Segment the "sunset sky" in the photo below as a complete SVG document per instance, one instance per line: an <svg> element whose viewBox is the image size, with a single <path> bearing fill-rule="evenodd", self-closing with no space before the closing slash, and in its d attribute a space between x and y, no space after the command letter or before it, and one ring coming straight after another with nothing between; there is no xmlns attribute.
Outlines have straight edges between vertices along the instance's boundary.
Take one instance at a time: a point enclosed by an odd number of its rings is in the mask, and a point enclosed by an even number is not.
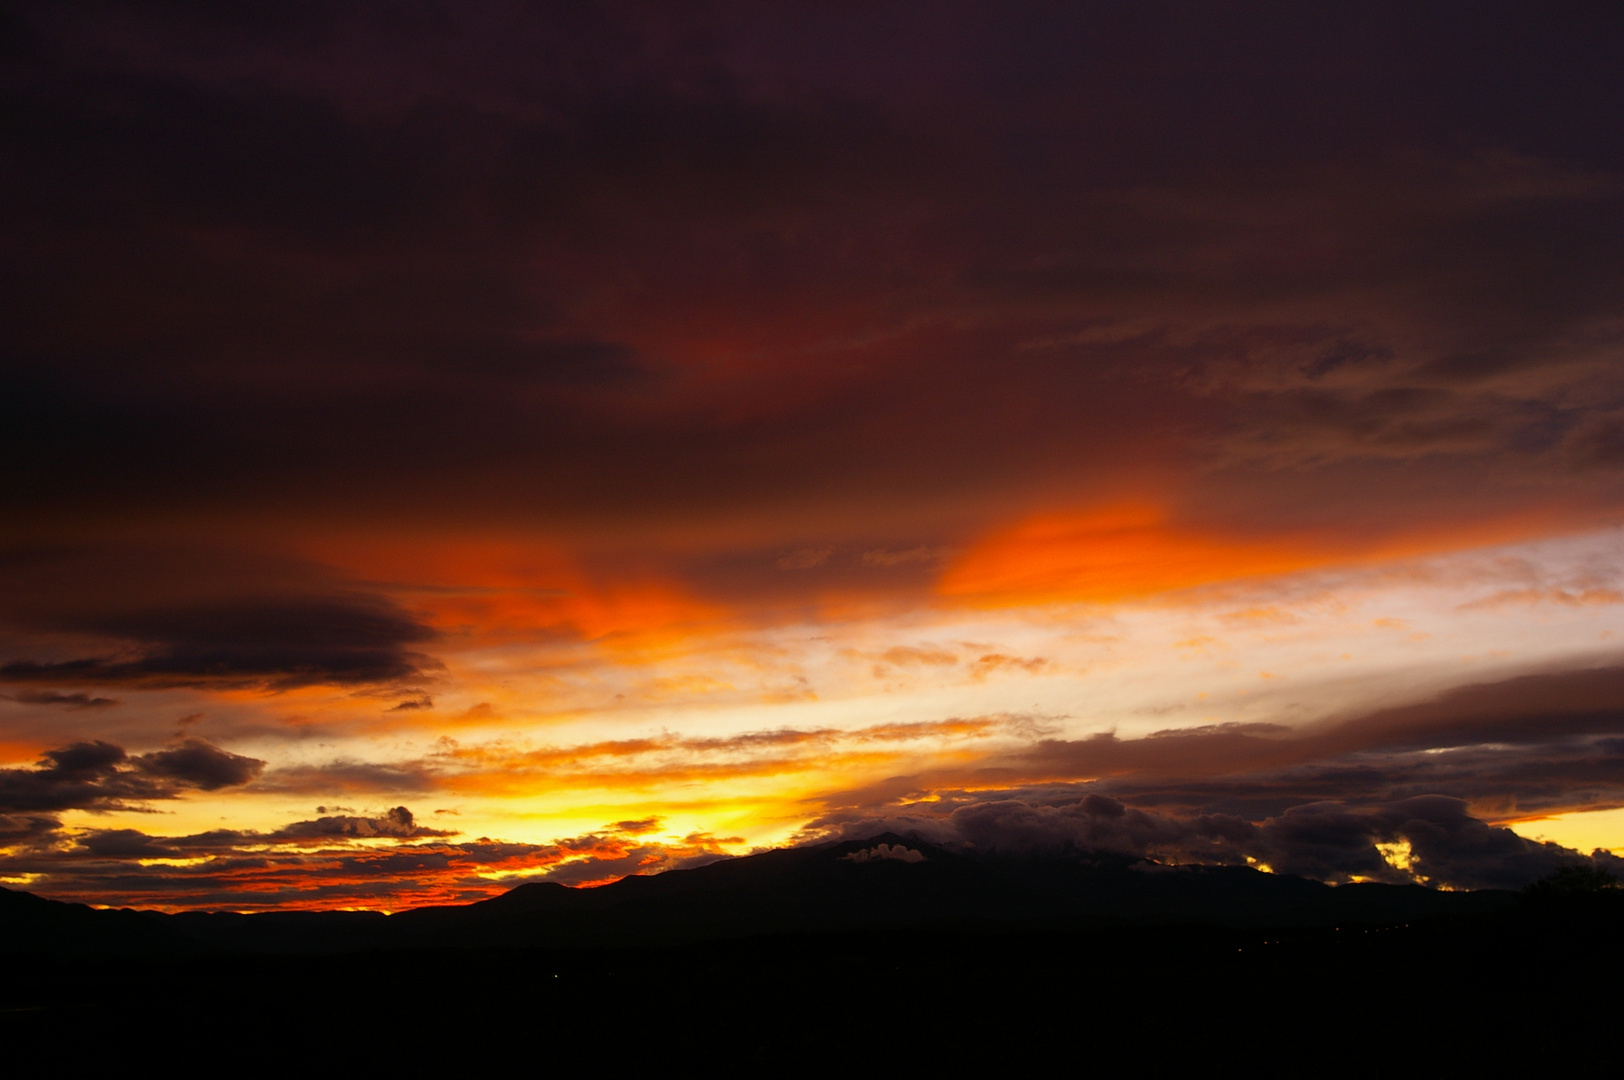
<svg viewBox="0 0 1624 1080"><path fill-rule="evenodd" d="M985 850L1090 849L1255 865L1322 878L1513 888L1595 849L1624 849L1624 8L1609 5L935 4L6 4L0 23L0 345L0 884L63 900L165 908L402 907L483 898L530 879L592 884L788 843L903 829Z"/></svg>

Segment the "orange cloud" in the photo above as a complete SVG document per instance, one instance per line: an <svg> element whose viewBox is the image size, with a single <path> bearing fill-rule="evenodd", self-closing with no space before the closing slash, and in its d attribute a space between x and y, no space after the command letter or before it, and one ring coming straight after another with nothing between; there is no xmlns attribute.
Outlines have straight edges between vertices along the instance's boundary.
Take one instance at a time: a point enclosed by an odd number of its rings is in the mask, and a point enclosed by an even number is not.
<svg viewBox="0 0 1624 1080"><path fill-rule="evenodd" d="M983 655L972 664L972 677L977 681L983 681L996 672L1005 671L1022 671L1034 674L1041 672L1050 667L1051 663L1048 659L1040 657L1026 658L997 653Z"/></svg>
<svg viewBox="0 0 1624 1080"><path fill-rule="evenodd" d="M644 822L618 822L593 833L542 844L493 841L349 844L305 850L268 849L251 836L187 859L142 862L77 858L71 853L51 852L37 863L42 886L53 896L84 903L178 911L190 909L263 910L313 910L362 907L386 910L477 901L505 892L519 881L547 879L588 886L607 883L633 873L655 872L725 855L743 839L694 832L673 843L638 835Z"/></svg>
<svg viewBox="0 0 1624 1080"><path fill-rule="evenodd" d="M482 646L531 639L538 634L561 633L622 648L657 648L684 640L701 627L726 621L723 609L700 600L682 583L651 572L628 569L594 571L561 545L541 540L406 537L397 539L326 540L309 551L320 560L395 595L435 628Z"/></svg>
<svg viewBox="0 0 1624 1080"><path fill-rule="evenodd" d="M747 780L768 782L757 797L779 806L813 793L830 772L846 776L882 773L936 758L953 759L962 748L1001 738L1027 740L1051 731L1042 721L1024 716L996 715L921 722L888 723L850 730L827 728L761 730L722 737L687 737L672 733L567 746L521 747L500 741L464 746L447 737L429 757L384 766L342 761L323 766L301 766L274 770L256 784L259 792L335 793L453 791L497 797L528 797L561 790L666 791L697 782ZM711 804L723 796L709 792L696 800L685 794L693 805Z"/></svg>
<svg viewBox="0 0 1624 1080"><path fill-rule="evenodd" d="M1607 606L1624 603L1624 596L1617 589L1593 588L1571 590L1558 588L1541 589L1531 588L1501 591L1484 598L1459 605L1460 610L1491 609L1517 605L1534 606L1545 604L1573 607Z"/></svg>
<svg viewBox="0 0 1624 1080"><path fill-rule="evenodd" d="M1169 521L1163 512L1144 506L1123 506L1081 513L1041 515L991 535L975 545L944 574L937 587L946 596L994 605L1061 601L1111 603L1220 582L1294 572L1324 562L1324 555L1277 542L1231 538L1184 528Z"/></svg>
<svg viewBox="0 0 1624 1080"><path fill-rule="evenodd" d="M939 595L976 605L1001 606L1056 602L1117 603L1209 585L1289 574L1321 567L1404 559L1511 542L1585 528L1583 517L1555 508L1538 508L1511 515L1397 530L1292 531L1266 536L1252 536L1182 523L1166 511L1146 504L1126 504L1082 511L1041 513L985 536L947 569L936 585Z"/></svg>

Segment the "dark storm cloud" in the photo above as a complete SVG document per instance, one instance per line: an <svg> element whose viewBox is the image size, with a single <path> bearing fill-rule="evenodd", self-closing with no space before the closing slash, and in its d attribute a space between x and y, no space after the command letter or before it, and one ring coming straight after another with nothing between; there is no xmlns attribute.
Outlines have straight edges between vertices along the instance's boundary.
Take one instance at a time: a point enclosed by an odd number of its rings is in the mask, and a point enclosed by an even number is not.
<svg viewBox="0 0 1624 1080"><path fill-rule="evenodd" d="M603 424L547 388L587 389L623 382L639 370L634 349L623 342L549 335L553 307L537 293L568 293L602 258L566 249L562 265L537 264L537 247L634 243L588 204L661 192L670 208L722 207L792 183L808 125L717 94L690 99L633 75L633 86L584 87L546 75L549 66L524 45L510 53L495 85L439 84L403 126L388 105L382 116L324 81L350 65L330 68L311 85L285 81L289 25L246 29L226 22L197 27L227 49L247 48L274 69L255 87L220 80L165 51L181 28L160 18L158 54L81 53L106 27L48 20L60 35L49 68L20 68L18 93L35 104L17 130L22 186L49 226L30 230L36 272L21 282L57 316L78 302L60 286L95 282L124 299L117 314L92 321L91 347L48 360L66 363L60 378L35 378L47 357L22 351L16 434L29 443L66 421L79 439L69 458L143 472L144 489L221 492L209 450L229 450L232 483L265 485L315 468L334 479L418 469L432 459L466 466L487 456L564 453ZM598 16L555 24L543 14L511 29L543 55L640 49ZM134 437L131 398L97 393L95 374L108 368L156 373L120 390L140 399L147 437ZM94 228L77 239L103 256L92 264L57 262L51 230L74 231L73 220ZM380 58L353 90L410 77L417 60L406 54ZM195 229L247 229L241 249L199 249ZM103 201L102 176L118 176L120 209L88 222L77 207ZM123 307L130 300L138 312L186 307L193 330L179 334ZM144 460L123 463L103 453L111 443L140 445ZM312 257L349 280L346 284L294 270ZM467 76L490 68L483 58L461 57Z"/></svg>
<svg viewBox="0 0 1624 1080"><path fill-rule="evenodd" d="M263 772L264 762L224 751L200 739L188 739L179 748L150 753L135 759L143 771L151 776L207 791L245 784Z"/></svg>
<svg viewBox="0 0 1624 1080"><path fill-rule="evenodd" d="M50 705L73 709L87 709L111 707L119 704L118 700L81 693L64 693L56 691L22 691L17 693L0 695L0 698L26 704Z"/></svg>
<svg viewBox="0 0 1624 1080"><path fill-rule="evenodd" d="M364 596L246 600L193 607L97 615L67 622L66 629L128 644L117 654L52 661L15 660L0 666L0 682L219 688L259 686L277 690L311 685L385 682L420 675L435 662L408 647L435 638L435 633L386 600Z"/></svg>
<svg viewBox="0 0 1624 1080"><path fill-rule="evenodd" d="M1016 752L993 755L971 770L904 777L827 799L837 809L813 824L811 831L855 837L911 828L983 850L1026 851L1088 850L1232 862L1250 858L1286 872L1336 880L1356 875L1403 881L1409 878L1376 845L1407 844L1415 873L1435 883L1463 887L1518 887L1579 856L1556 845L1533 842L1488 821L1624 806L1624 668L1607 667L1527 676L1454 690L1425 702L1295 730L1268 724L1212 725L1123 740L1109 733L1082 740L1040 740Z"/></svg>
<svg viewBox="0 0 1624 1080"><path fill-rule="evenodd" d="M10 462L0 499L36 508L293 505L354 513L622 518L733 510L785 492L859 507L903 493L995 493L1150 460L1176 462L1192 443L1241 468L1444 457L1546 468L1612 460L1590 413L1624 401L1605 359L1621 283L1611 255L1623 238L1617 16L1597 8L1545 19L1472 8L922 7L517 8L478 4L412 9L175 10L17 6L6 73L9 341L0 381L0 435Z"/></svg>
<svg viewBox="0 0 1624 1080"><path fill-rule="evenodd" d="M39 814L24 814L0 813L0 846L9 847L34 843L54 836L61 826L60 820L54 816Z"/></svg>
<svg viewBox="0 0 1624 1080"><path fill-rule="evenodd" d="M276 690L319 684L362 686L404 679L438 666L413 648L433 641L436 633L388 599L344 585L329 571L306 560L242 550L198 534L190 543L153 544L106 539L51 548L0 543L0 683L219 688L261 687ZM29 689L9 692L16 699L43 702L52 691ZM85 704L109 700L85 695Z"/></svg>
<svg viewBox="0 0 1624 1080"><path fill-rule="evenodd" d="M1387 800L1434 792L1465 798L1481 809L1504 817L1624 805L1624 667L1602 667L1533 675L1456 689L1421 703L1296 729L1266 724L1230 724L1170 730L1131 740L1107 732L1077 740L1046 739L982 762L983 775L1013 784L1037 780L1098 779L1099 788L1137 803L1190 811L1215 810L1259 818L1296 804L1325 800ZM872 794L881 798L909 783L906 779L885 784ZM868 796L859 791L850 796L860 804Z"/></svg>
<svg viewBox="0 0 1624 1080"><path fill-rule="evenodd" d="M99 741L77 744L45 752L38 767L31 769L9 769L0 771L0 806L8 810L57 810L122 806L126 801L161 797L163 786L126 767L128 756L122 748Z"/></svg>
<svg viewBox="0 0 1624 1080"><path fill-rule="evenodd" d="M268 772L256 787L263 791L329 796L335 792L347 795L369 793L386 794L425 793L438 790L445 786L443 764L433 760L399 763L379 763L345 760L319 765L282 767Z"/></svg>
<svg viewBox="0 0 1624 1080"><path fill-rule="evenodd" d="M113 830L95 830L79 838L77 846L97 858L130 859L180 858L186 855L181 849L167 845L162 837L153 837L133 829L117 829Z"/></svg>
<svg viewBox="0 0 1624 1080"><path fill-rule="evenodd" d="M136 808L145 801L176 798L188 790L213 790L243 784L257 776L264 767L263 761L227 752L200 739L186 739L175 749L131 756L121 747L102 741L76 743L45 752L35 769L0 769L0 812L57 811L70 809L101 810Z"/></svg>
<svg viewBox="0 0 1624 1080"><path fill-rule="evenodd" d="M409 809L400 805L376 816L332 815L292 823L267 834L252 830L218 830L184 836L156 836L133 829L87 830L78 834L65 855L75 858L87 855L99 859L194 858L203 855L220 860L261 854L265 848L345 845L356 840L389 839L397 840L441 838L456 834L418 825Z"/></svg>
<svg viewBox="0 0 1624 1080"><path fill-rule="evenodd" d="M986 851L1044 852L1073 848L1143 854L1152 848L1182 839L1189 833L1189 827L1128 807L1113 799L1091 794L1070 806L1061 808L1036 806L1017 799L991 799L959 808L950 813L948 820L964 842Z"/></svg>
<svg viewBox="0 0 1624 1080"><path fill-rule="evenodd" d="M1357 878L1401 882L1416 881L1455 888L1521 888L1563 866L1590 861L1614 872L1624 868L1624 861L1600 850L1588 856L1556 844L1533 841L1473 817L1462 800L1435 795L1355 807L1326 802L1297 805L1258 823L1222 813L1177 817L1131 807L1098 793L1079 795L1075 790L1019 797L1019 793L958 793L947 802L955 807L944 814L920 808L884 816L834 815L812 824L815 836L861 838L883 831L919 832L936 842L957 845L985 854L1011 856L1105 854L1209 863L1260 864L1279 872L1336 882Z"/></svg>
<svg viewBox="0 0 1624 1080"><path fill-rule="evenodd" d="M1410 847L1404 858L1412 863L1416 872L1438 883L1467 888L1519 888L1575 861L1574 853L1555 844L1535 842L1470 816L1463 801L1435 795L1356 809L1333 804L1314 804L1296 807L1262 825L1257 852L1279 871L1323 878L1355 873L1391 879L1398 876L1373 845L1403 841ZM1605 867L1617 871L1624 861L1600 851L1592 857Z"/></svg>

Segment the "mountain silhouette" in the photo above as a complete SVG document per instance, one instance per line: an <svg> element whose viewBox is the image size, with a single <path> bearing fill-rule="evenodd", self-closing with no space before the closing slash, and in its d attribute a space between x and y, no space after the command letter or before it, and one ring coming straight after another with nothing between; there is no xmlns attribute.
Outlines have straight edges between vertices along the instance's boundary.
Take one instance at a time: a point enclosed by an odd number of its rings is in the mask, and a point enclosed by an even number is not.
<svg viewBox="0 0 1624 1080"><path fill-rule="evenodd" d="M163 913L92 909L7 891L0 898L0 923L9 952L69 952L314 954L397 948L589 948L662 946L788 934L832 934L889 930L968 931L1073 931L1104 927L1197 924L1241 928L1395 924L1431 916L1488 911L1509 905L1515 894L1500 892L1441 892L1416 885L1353 884L1334 887L1307 879L1234 866L1171 866L1101 854L1033 857L966 854L939 847L917 837L886 833L867 838L764 852L651 876L632 876L598 888L575 888L548 882L524 884L492 899L466 905L418 908L389 915L373 912Z"/></svg>
<svg viewBox="0 0 1624 1080"><path fill-rule="evenodd" d="M1574 974L1608 972L1624 954L1624 889L1566 880L1526 893L1449 893L1404 885L1330 885L1244 867L1175 867L1101 854L1030 857L964 854L890 832L860 840L776 850L589 889L534 882L480 903L397 912L165 913L91 908L0 890L0 946L10 978L0 981L0 1036L51 1061L123 1067L166 1039L211 1062L251 1061L461 1074L469 1057L519 1064L533 1056L583 1069L690 1058L711 1073L846 1071L853 1061L950 1075L1094 1055L1192 1068L1223 1062L1250 1069L1261 1055L1299 1064L1391 1049L1370 1035L1405 1031L1405 1062L1495 1072L1509 1028L1503 999L1517 1000L1516 1021L1533 1031L1610 1031L1612 997Z"/></svg>

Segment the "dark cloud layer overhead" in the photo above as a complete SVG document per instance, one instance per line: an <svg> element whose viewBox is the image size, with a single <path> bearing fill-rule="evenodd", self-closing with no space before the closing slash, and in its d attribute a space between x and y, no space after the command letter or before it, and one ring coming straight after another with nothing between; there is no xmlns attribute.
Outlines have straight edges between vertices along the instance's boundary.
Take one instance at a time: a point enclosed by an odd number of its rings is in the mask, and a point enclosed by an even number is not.
<svg viewBox="0 0 1624 1080"><path fill-rule="evenodd" d="M407 646L433 639L434 633L389 602L372 597L342 597L307 600L245 601L198 608L142 611L96 619L71 627L75 631L128 644L118 654L44 662L20 659L0 666L0 682L155 687L212 687L257 686L280 689L309 685L385 682L416 676L435 662Z"/></svg>
<svg viewBox="0 0 1624 1080"><path fill-rule="evenodd" d="M48 690L24 691L2 696L19 703L31 705L51 705L73 710L111 707L118 704L118 700L88 694L83 692L67 693Z"/></svg>
<svg viewBox="0 0 1624 1080"><path fill-rule="evenodd" d="M1220 451L1235 463L1352 468L1363 459L1432 457L1576 471L1603 469L1624 396L1607 351L1617 344L1623 97L1610 69L1621 26L1608 8L1429 7L885 5L871 12L817 5L568 8L494 5L213 10L16 4L6 20L8 347L3 363L7 501L59 518L84 507L275 504L282 510L614 518L746 509L774 487L852 508L872 498L1074 483L1079 468Z"/></svg>

